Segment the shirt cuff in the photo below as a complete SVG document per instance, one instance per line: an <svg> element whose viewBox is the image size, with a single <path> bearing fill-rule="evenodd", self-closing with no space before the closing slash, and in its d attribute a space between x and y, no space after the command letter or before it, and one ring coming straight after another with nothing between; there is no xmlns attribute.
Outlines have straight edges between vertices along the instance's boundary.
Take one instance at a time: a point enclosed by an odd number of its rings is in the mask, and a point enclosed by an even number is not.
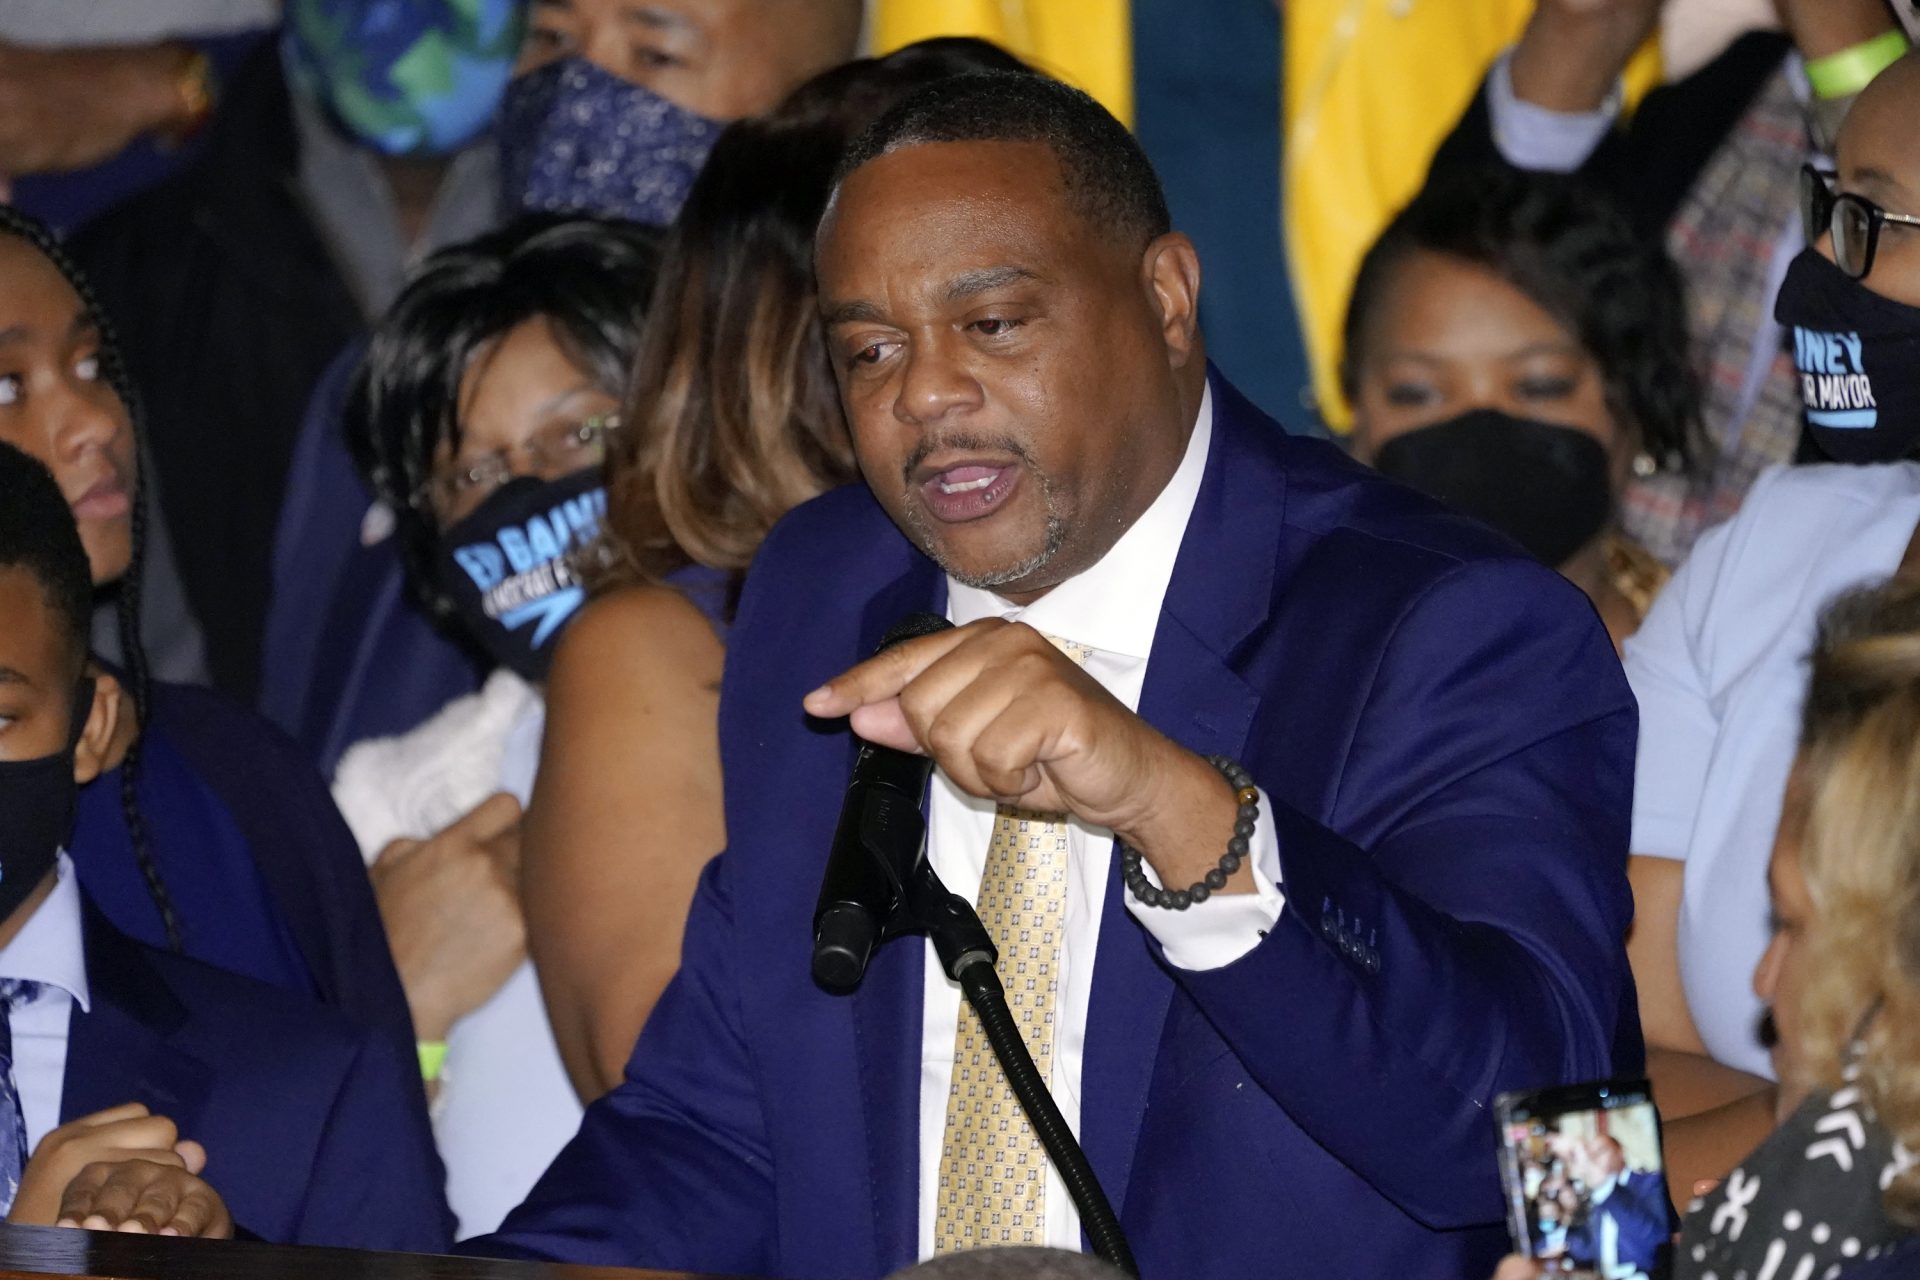
<svg viewBox="0 0 1920 1280"><path fill-rule="evenodd" d="M1249 851L1255 890L1248 894L1216 894L1181 911L1147 907L1125 890L1126 907L1160 943L1166 959L1176 967L1196 972L1225 967L1252 951L1278 922L1286 899L1279 885L1282 876L1277 832L1268 795L1262 790L1259 795L1259 815ZM1157 887L1162 887L1154 870L1142 860L1142 872Z"/></svg>
<svg viewBox="0 0 1920 1280"><path fill-rule="evenodd" d="M1496 60L1488 78L1487 97L1491 128L1496 147L1505 160L1517 168L1536 172L1569 173L1585 165L1621 113L1624 99L1623 88L1617 83L1605 102L1594 112L1572 113L1552 110L1518 99L1510 75L1511 48Z"/></svg>

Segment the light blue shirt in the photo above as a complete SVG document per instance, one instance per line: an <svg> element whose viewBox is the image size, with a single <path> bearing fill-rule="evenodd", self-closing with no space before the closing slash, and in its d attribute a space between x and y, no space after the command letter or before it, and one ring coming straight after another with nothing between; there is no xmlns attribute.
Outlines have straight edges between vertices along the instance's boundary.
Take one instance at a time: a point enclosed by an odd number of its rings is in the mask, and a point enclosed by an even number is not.
<svg viewBox="0 0 1920 1280"><path fill-rule="evenodd" d="M14 1051L13 1078L20 1099L30 1152L60 1122L70 1018L74 1004L91 1009L82 930L81 900L74 869L66 852L58 856L55 888L0 953L0 977L41 983L39 995L12 1012L11 1023Z"/></svg>

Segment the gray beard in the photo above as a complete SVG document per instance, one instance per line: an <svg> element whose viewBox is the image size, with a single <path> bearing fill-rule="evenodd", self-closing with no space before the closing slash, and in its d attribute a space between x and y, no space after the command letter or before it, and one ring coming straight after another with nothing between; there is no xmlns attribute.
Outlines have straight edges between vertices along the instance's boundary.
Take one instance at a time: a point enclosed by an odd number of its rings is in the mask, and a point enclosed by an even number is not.
<svg viewBox="0 0 1920 1280"><path fill-rule="evenodd" d="M1050 515L1047 524L1045 544L1037 554L1012 566L979 574L965 574L944 562L938 555L929 550L930 554L953 579L967 586L979 589L992 589L1021 581L1045 567L1065 542L1066 530L1062 521Z"/></svg>
<svg viewBox="0 0 1920 1280"><path fill-rule="evenodd" d="M1032 473L1040 485L1048 513L1044 545L1036 554L1013 565L975 574L963 573L949 563L938 551L939 543L925 514L909 500L905 505L911 539L954 580L977 589L990 590L1020 581L1044 568L1064 545L1067 533L1066 524L1054 510L1053 494L1045 479L1036 471Z"/></svg>

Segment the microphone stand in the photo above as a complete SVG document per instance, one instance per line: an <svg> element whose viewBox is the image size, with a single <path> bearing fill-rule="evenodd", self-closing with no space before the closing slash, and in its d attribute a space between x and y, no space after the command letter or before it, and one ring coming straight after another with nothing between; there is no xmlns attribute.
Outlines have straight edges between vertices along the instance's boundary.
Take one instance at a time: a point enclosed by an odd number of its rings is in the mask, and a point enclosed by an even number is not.
<svg viewBox="0 0 1920 1280"><path fill-rule="evenodd" d="M987 1038L1015 1094L1072 1197L1094 1253L1129 1276L1138 1278L1138 1268L1114 1211L1091 1166L1041 1076L1015 1022L996 971L997 949L971 903L947 890L927 860L924 842L904 883L896 912L883 931L886 938L915 933L928 933L945 973L958 983L979 1018Z"/></svg>

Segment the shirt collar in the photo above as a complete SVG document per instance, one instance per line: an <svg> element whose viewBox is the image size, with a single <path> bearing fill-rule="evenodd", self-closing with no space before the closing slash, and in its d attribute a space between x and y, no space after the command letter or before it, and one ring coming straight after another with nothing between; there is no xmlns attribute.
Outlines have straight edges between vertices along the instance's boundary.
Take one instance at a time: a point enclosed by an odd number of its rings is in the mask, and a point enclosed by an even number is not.
<svg viewBox="0 0 1920 1280"><path fill-rule="evenodd" d="M1183 537L1200 489L1212 436L1213 414L1210 384L1204 391L1194 427L1178 467L1154 501L1099 562L1023 608L986 589L971 587L948 577L949 617L958 626L989 616L1022 621L1047 634L1067 638L1100 651L1143 660L1149 658L1154 635Z"/></svg>
<svg viewBox="0 0 1920 1280"><path fill-rule="evenodd" d="M55 887L0 953L0 976L50 985L67 992L84 1010L91 1010L83 940L81 901L73 865L64 851L58 857Z"/></svg>

